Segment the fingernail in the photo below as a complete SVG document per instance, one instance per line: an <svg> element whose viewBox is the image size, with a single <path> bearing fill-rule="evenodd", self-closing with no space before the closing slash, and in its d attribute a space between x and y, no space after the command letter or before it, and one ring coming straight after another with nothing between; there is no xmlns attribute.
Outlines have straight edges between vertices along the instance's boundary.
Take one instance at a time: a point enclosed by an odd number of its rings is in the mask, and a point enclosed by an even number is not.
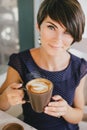
<svg viewBox="0 0 87 130"><path fill-rule="evenodd" d="M49 103L48 106L51 106L51 103Z"/></svg>
<svg viewBox="0 0 87 130"><path fill-rule="evenodd" d="M19 84L20 88L23 84L21 83Z"/></svg>

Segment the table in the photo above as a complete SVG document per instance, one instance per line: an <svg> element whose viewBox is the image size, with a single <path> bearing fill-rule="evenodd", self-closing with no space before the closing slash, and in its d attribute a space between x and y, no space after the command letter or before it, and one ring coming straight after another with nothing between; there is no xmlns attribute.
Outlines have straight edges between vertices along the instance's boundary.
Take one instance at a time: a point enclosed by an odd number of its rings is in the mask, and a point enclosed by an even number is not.
<svg viewBox="0 0 87 130"><path fill-rule="evenodd" d="M11 123L17 123L21 124L24 128L24 130L36 130L36 129L27 124L20 120L15 117L12 116L3 111L0 110L0 130L2 130L2 129L6 124Z"/></svg>

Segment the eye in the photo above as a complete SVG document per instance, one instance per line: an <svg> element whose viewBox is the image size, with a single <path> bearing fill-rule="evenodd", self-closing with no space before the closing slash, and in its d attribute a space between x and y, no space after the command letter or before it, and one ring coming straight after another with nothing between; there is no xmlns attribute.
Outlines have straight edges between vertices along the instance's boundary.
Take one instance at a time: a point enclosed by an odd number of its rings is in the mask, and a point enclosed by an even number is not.
<svg viewBox="0 0 87 130"><path fill-rule="evenodd" d="M55 30L55 27L51 25L48 25L48 28L51 30Z"/></svg>

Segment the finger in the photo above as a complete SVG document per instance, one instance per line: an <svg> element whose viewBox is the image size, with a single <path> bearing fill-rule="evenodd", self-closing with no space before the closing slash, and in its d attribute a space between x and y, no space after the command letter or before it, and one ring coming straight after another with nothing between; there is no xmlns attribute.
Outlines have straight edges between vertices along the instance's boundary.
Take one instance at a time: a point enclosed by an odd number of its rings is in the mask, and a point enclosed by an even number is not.
<svg viewBox="0 0 87 130"><path fill-rule="evenodd" d="M61 116L65 115L66 112L64 111L58 110L56 111L55 107L54 109L52 108L49 109L45 109L44 112L45 113L49 115L54 116L59 118Z"/></svg>
<svg viewBox="0 0 87 130"><path fill-rule="evenodd" d="M59 112L65 112L67 110L66 107L45 107L45 111L50 111L59 113L57 112L61 111Z"/></svg>
<svg viewBox="0 0 87 130"><path fill-rule="evenodd" d="M56 95L51 98L56 101L61 100L62 100L62 97L60 95Z"/></svg>
<svg viewBox="0 0 87 130"><path fill-rule="evenodd" d="M58 117L57 113L50 111L45 111L43 112L51 116Z"/></svg>
<svg viewBox="0 0 87 130"><path fill-rule="evenodd" d="M10 99L9 102L11 106L16 106L14 105L22 104L26 103L26 101L21 99L22 98L16 97L18 98L13 98L13 100Z"/></svg>
<svg viewBox="0 0 87 130"><path fill-rule="evenodd" d="M11 90L10 89L7 95L8 98L12 98L13 99L17 97L19 97L23 98L24 96L24 92L23 94L22 90L14 89Z"/></svg>
<svg viewBox="0 0 87 130"><path fill-rule="evenodd" d="M19 103L21 104L25 104L26 102L27 101L23 100Z"/></svg>
<svg viewBox="0 0 87 130"><path fill-rule="evenodd" d="M11 105L13 100L13 103L17 103L15 102L20 101L23 99L24 95L25 94L20 91L22 90L18 90L14 89L16 90L11 90L10 93L8 93L7 97L9 102L11 102Z"/></svg>
<svg viewBox="0 0 87 130"><path fill-rule="evenodd" d="M27 102L24 100L16 100L16 105L19 104L23 104Z"/></svg>
<svg viewBox="0 0 87 130"><path fill-rule="evenodd" d="M14 83L12 84L8 87L15 89L21 88L22 87L22 83Z"/></svg>
<svg viewBox="0 0 87 130"><path fill-rule="evenodd" d="M62 107L66 105L66 102L63 100L59 101L61 100L57 101L56 101L48 103L48 106L58 107Z"/></svg>
<svg viewBox="0 0 87 130"><path fill-rule="evenodd" d="M49 114L47 115L53 116L58 118L63 115L65 114L62 112L58 112L45 110L44 113Z"/></svg>
<svg viewBox="0 0 87 130"><path fill-rule="evenodd" d="M23 98L24 96L24 91L20 89L18 89L14 91L17 92L18 95Z"/></svg>

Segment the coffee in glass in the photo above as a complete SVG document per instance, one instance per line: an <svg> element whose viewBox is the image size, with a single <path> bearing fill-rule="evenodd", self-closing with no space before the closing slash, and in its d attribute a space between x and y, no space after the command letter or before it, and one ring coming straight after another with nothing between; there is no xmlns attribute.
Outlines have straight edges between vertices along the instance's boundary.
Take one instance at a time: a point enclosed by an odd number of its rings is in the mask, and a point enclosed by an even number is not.
<svg viewBox="0 0 87 130"><path fill-rule="evenodd" d="M33 109L35 111L41 113L39 112L43 112L44 108L50 101L52 94L53 88L53 84L50 80L43 78L36 78L38 79L34 79L30 81L26 84L27 94L28 92L30 102Z"/></svg>

